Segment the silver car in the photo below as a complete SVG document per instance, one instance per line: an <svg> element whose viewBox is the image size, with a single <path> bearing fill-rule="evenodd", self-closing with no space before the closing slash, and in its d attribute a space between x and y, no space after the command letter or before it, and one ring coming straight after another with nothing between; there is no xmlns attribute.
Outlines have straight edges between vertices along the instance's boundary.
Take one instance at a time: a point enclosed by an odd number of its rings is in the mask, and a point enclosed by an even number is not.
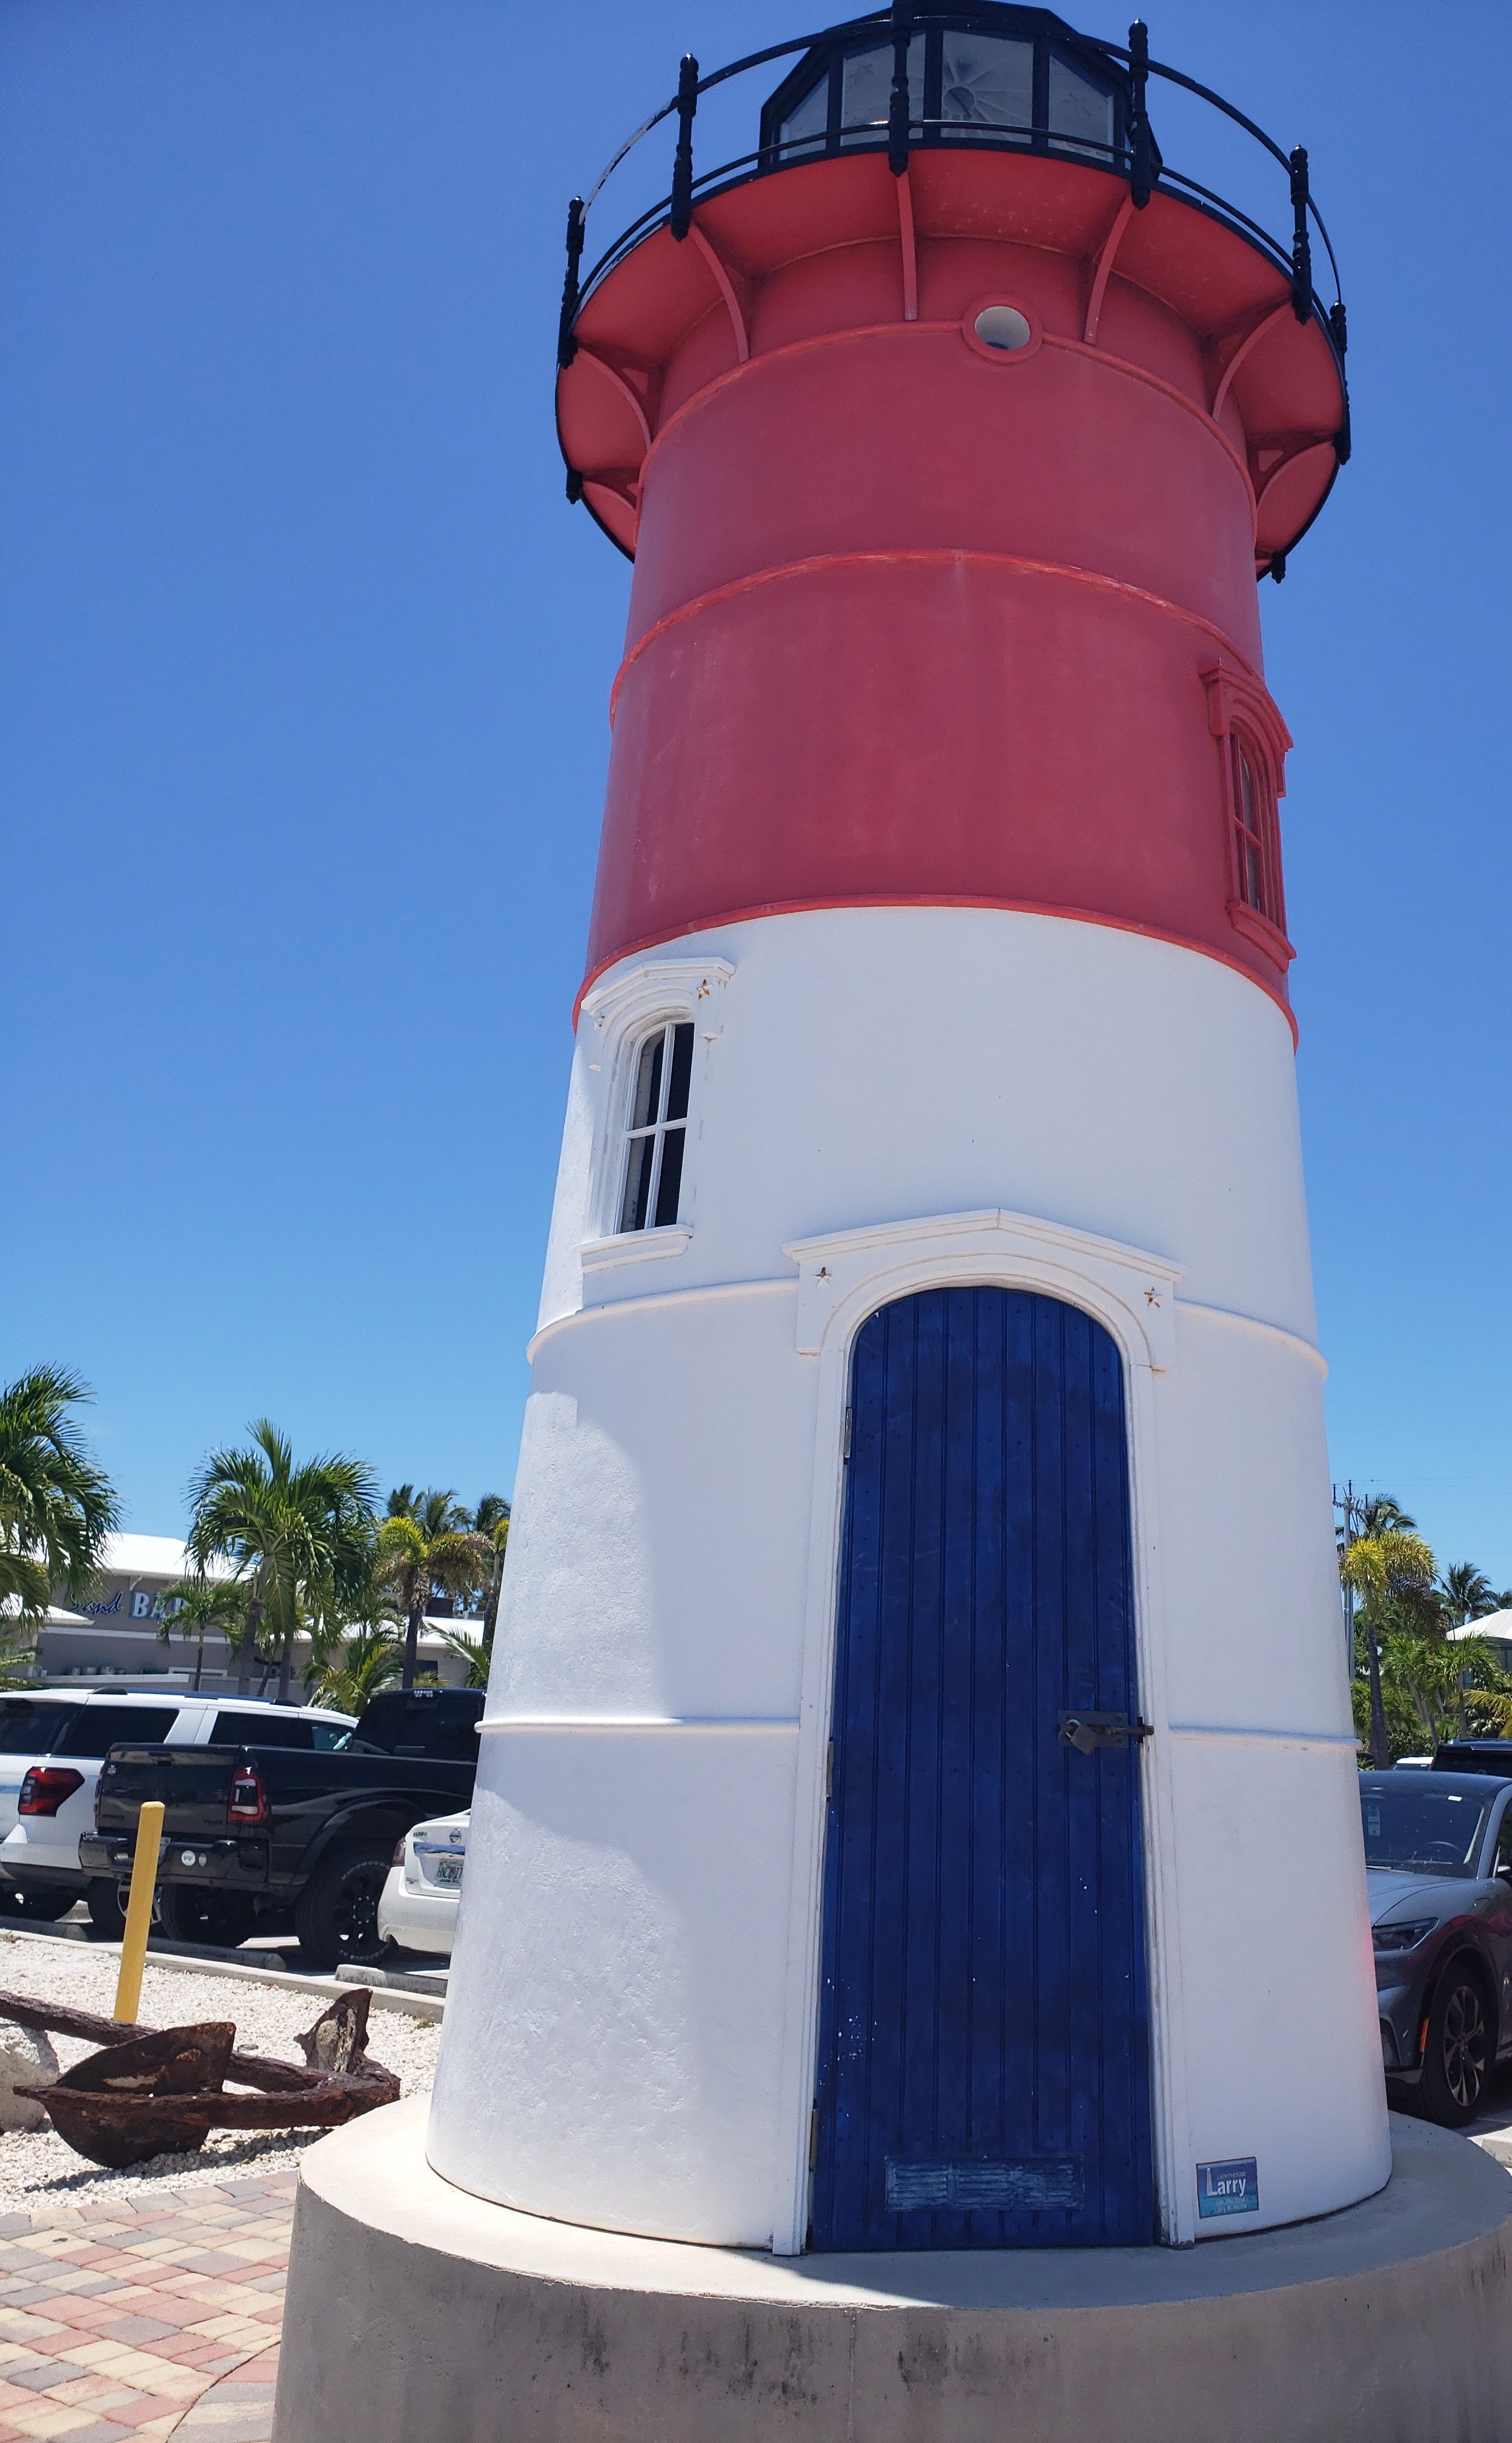
<svg viewBox="0 0 1512 2443"><path fill-rule="evenodd" d="M1391 1771L1359 1776L1383 2060L1390 2087L1413 2088L1418 2110L1446 2126L1462 2126L1479 2116L1494 2062L1512 2052L1512 1780L1471 1773Z"/></svg>

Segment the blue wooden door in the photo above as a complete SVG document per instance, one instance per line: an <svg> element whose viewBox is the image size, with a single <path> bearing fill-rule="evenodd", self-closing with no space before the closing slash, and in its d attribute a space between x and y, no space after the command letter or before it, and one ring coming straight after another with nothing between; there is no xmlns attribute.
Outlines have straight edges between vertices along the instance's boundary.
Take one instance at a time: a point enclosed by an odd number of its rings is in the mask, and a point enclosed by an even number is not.
<svg viewBox="0 0 1512 2443"><path fill-rule="evenodd" d="M830 1764L811 2242L816 2250L1132 2245L1154 2240L1138 1747L1079 1753L1060 1740L1060 1716L1080 1709L1137 1717L1126 1433L1120 1357L1107 1332L1082 1311L1043 1295L975 1286L926 1292L882 1308L863 1326L854 1353Z"/></svg>

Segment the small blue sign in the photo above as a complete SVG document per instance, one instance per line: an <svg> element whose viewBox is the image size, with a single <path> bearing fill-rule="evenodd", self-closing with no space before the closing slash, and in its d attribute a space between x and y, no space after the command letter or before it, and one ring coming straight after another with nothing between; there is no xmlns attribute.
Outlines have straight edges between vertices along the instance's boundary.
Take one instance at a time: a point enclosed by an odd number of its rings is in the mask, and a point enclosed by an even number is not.
<svg viewBox="0 0 1512 2443"><path fill-rule="evenodd" d="M1243 2158L1225 2161L1200 2163L1196 2166L1199 2216L1203 2218L1259 2211L1257 2158Z"/></svg>

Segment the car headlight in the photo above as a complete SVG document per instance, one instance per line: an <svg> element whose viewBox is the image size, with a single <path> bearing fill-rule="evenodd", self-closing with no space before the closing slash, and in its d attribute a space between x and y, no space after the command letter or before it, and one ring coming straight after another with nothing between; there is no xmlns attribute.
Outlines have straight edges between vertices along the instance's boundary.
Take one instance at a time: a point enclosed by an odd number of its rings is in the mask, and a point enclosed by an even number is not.
<svg viewBox="0 0 1512 2443"><path fill-rule="evenodd" d="M1402 1953L1412 1949L1433 1931L1437 1920L1383 1923L1373 1927L1373 1944L1375 1954Z"/></svg>

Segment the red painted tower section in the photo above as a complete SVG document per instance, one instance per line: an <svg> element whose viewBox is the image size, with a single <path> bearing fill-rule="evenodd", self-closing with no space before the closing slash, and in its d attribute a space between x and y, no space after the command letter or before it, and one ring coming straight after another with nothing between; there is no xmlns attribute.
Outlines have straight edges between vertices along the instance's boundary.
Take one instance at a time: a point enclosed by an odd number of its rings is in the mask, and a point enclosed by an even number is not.
<svg viewBox="0 0 1512 2443"><path fill-rule="evenodd" d="M1064 159L920 151L899 179L877 154L804 163L700 203L684 244L661 230L607 276L583 307L557 400L562 445L596 517L636 560L626 657L614 687L614 738L587 975L641 947L738 915L853 904L971 905L1061 913L1155 934L1236 966L1284 1004L1287 963L1277 850L1269 889L1245 891L1230 735L1242 726L1262 798L1280 795L1286 734L1264 687L1255 581L1307 524L1334 477L1346 407L1336 355L1320 321L1298 322L1282 271L1229 227L1161 193L1139 213L1106 172ZM976 334L983 311L1003 304L1029 327L1022 345L994 348Z"/></svg>

